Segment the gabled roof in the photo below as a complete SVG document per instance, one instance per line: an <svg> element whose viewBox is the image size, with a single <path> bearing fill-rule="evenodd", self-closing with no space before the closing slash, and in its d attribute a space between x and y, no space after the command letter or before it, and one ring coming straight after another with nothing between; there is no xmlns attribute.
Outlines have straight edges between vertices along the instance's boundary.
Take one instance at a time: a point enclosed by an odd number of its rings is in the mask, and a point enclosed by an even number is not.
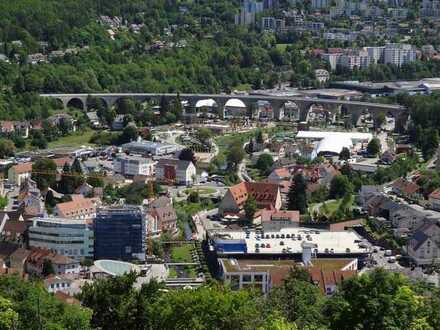
<svg viewBox="0 0 440 330"><path fill-rule="evenodd" d="M429 193L429 198L436 199L440 199L440 189L438 189L434 190L430 195Z"/></svg>
<svg viewBox="0 0 440 330"><path fill-rule="evenodd" d="M397 189L398 190L402 193L408 195L414 194L414 193L418 192L420 188L418 185L403 178L399 178L392 184L393 188Z"/></svg>
<svg viewBox="0 0 440 330"><path fill-rule="evenodd" d="M275 205L279 190L279 186L277 184L265 182L242 182L229 188L229 192L230 192L237 205L241 206L247 200L249 196L253 196L256 200L257 204L260 208L267 208Z"/></svg>
<svg viewBox="0 0 440 330"><path fill-rule="evenodd" d="M168 206L156 208L151 209L150 212L152 215L157 217L160 222L164 222L175 221L177 220L177 216L175 211L173 207L168 205Z"/></svg>
<svg viewBox="0 0 440 330"><path fill-rule="evenodd" d="M271 210L263 209L261 215L261 222L264 223L270 223L274 221L281 220L289 221L293 223L299 223L300 218L300 214L299 211L289 211L281 210L279 211L275 210Z"/></svg>
<svg viewBox="0 0 440 330"><path fill-rule="evenodd" d="M14 170L16 174L20 174L27 173L32 171L32 162L28 162L26 163L22 163L15 165L12 167Z"/></svg>
<svg viewBox="0 0 440 330"><path fill-rule="evenodd" d="M72 201L57 204L56 206L59 212L66 216L68 216L72 214L72 212L76 211L80 212L84 210L88 212L94 209L95 207L94 200L90 198L85 198L81 196L83 195L78 195L81 197L75 196Z"/></svg>
<svg viewBox="0 0 440 330"><path fill-rule="evenodd" d="M344 281L356 275L356 271L329 270L324 270L317 268L313 268L309 270L311 280L314 284L318 285L322 292L326 294L326 287L330 286L334 286L339 284Z"/></svg>
<svg viewBox="0 0 440 330"><path fill-rule="evenodd" d="M151 202L149 205L152 208L160 208L172 205L172 201L171 198L164 196L160 196Z"/></svg>

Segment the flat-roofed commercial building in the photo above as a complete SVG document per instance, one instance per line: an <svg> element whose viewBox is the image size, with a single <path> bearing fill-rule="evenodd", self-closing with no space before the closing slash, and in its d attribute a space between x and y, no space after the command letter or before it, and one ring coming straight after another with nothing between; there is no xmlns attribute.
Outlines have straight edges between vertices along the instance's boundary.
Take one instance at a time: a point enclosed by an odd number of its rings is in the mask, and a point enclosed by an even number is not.
<svg viewBox="0 0 440 330"><path fill-rule="evenodd" d="M139 175L146 176L153 176L155 173L155 163L150 159L138 156L122 154L118 154L113 161L114 172L121 174L125 176L135 176Z"/></svg>
<svg viewBox="0 0 440 330"><path fill-rule="evenodd" d="M64 218L53 218L48 217L44 218L37 218L33 219L33 224L28 228L29 238L29 246L51 250L61 255L67 256L76 260L84 258L93 258L94 254L94 236L92 227L84 220L76 220Z"/></svg>

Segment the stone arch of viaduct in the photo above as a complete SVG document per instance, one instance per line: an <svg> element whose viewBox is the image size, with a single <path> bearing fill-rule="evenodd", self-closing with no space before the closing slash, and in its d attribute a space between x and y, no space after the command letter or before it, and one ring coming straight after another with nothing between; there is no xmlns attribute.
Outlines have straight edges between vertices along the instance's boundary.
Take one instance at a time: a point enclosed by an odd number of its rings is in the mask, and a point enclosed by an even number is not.
<svg viewBox="0 0 440 330"><path fill-rule="evenodd" d="M396 128L400 129L405 127L408 117L408 112L406 108L398 105L353 101L347 101L330 99L314 98L288 97L256 95L237 95L215 94L179 94L180 101L188 101L188 109L194 109L197 102L201 100L212 99L216 102L220 116L223 115L225 104L232 99L238 99L242 101L248 109L254 107L257 101L262 100L268 101L271 105L275 113L279 112L287 102L296 104L299 112L299 120L306 121L313 105L318 105L332 114L333 118L349 118L355 126L362 114L369 113L374 119L381 113L394 117L396 121ZM89 97L94 97L102 100L107 107L112 107L120 98L131 98L141 102L148 101L156 101L158 104L162 98L172 102L176 100L178 94L172 93L159 94L141 93L98 93L94 94L42 94L41 97L50 97L55 99L61 101L64 107L74 104L80 107L85 111L87 110L87 101Z"/></svg>

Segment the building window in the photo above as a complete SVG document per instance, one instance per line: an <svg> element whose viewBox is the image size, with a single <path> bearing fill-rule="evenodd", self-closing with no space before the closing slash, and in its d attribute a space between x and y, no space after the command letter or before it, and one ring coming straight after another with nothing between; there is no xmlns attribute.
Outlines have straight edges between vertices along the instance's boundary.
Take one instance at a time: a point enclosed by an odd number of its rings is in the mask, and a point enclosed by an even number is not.
<svg viewBox="0 0 440 330"><path fill-rule="evenodd" d="M231 278L231 282L230 280L231 285L231 289L236 290L238 290L240 285L240 277L237 275L232 275Z"/></svg>
<svg viewBox="0 0 440 330"><path fill-rule="evenodd" d="M263 275L254 275L254 281L257 282L262 282L263 280Z"/></svg>
<svg viewBox="0 0 440 330"><path fill-rule="evenodd" d="M243 275L242 277L242 281L245 282L252 282L252 278L251 275Z"/></svg>

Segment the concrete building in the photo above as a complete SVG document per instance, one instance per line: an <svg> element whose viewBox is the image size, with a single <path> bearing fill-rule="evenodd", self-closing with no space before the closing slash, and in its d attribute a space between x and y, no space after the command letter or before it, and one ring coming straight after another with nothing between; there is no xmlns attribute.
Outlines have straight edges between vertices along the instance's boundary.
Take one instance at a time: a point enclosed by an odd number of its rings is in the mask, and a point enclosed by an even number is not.
<svg viewBox="0 0 440 330"><path fill-rule="evenodd" d="M51 250L59 254L78 260L85 258L93 258L94 255L93 250L94 239L93 238L93 228L84 220L75 220L63 218L47 218L35 218L28 230L29 242L29 246Z"/></svg>
<svg viewBox="0 0 440 330"><path fill-rule="evenodd" d="M440 18L440 1L436 0L423 0L421 6L420 11L420 15L424 17L427 17Z"/></svg>
<svg viewBox="0 0 440 330"><path fill-rule="evenodd" d="M391 64L395 65L399 67L405 64L412 62L416 60L417 56L416 50L414 49L412 45L406 44L389 44L385 46L384 53L384 64Z"/></svg>
<svg viewBox="0 0 440 330"><path fill-rule="evenodd" d="M154 142L141 140L139 141L127 143L122 145L122 151L127 152L134 154L148 155L157 156L167 155L175 153L181 148L177 145L160 143Z"/></svg>
<svg viewBox="0 0 440 330"><path fill-rule="evenodd" d="M235 24L238 25L247 25L254 24L256 20L256 14L257 14L263 11L264 7L264 6L263 2L254 1L250 0L244 0L240 9L240 13L235 16Z"/></svg>
<svg viewBox="0 0 440 330"><path fill-rule="evenodd" d="M283 210L283 211L270 210L264 209L261 213L261 222L264 231L276 231L285 228L299 227L300 219L300 215L299 211L287 211Z"/></svg>
<svg viewBox="0 0 440 330"><path fill-rule="evenodd" d="M273 260L253 259L219 258L220 272L221 279L230 286L232 290L247 289L245 288L256 289L266 295L272 288L282 285L284 280L292 269L296 267L303 267L293 260ZM335 292L338 284L347 279L355 275L357 271L357 259L315 259L310 259L310 263L306 267L310 275L310 281L319 287L324 294L330 295Z"/></svg>
<svg viewBox="0 0 440 330"><path fill-rule="evenodd" d="M115 173L121 174L125 176L135 176L139 175L146 176L154 176L155 172L155 163L150 159L134 155L118 154L113 161L113 168Z"/></svg>
<svg viewBox="0 0 440 330"><path fill-rule="evenodd" d="M170 204L166 206L158 207L153 207L148 210L147 214L148 228L148 232L149 232L155 235L163 232L167 232L174 233L177 229L177 217L176 213L174 209Z"/></svg>

